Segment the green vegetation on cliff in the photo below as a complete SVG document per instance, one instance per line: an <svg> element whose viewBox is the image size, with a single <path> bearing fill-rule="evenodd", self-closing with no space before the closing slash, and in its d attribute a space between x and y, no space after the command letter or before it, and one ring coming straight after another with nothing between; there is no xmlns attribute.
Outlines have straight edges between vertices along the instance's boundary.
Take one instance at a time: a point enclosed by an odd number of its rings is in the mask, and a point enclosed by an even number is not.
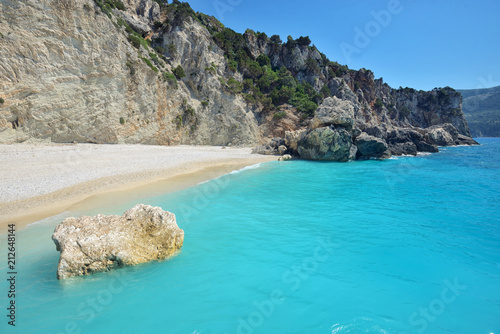
<svg viewBox="0 0 500 334"><path fill-rule="evenodd" d="M261 103L267 110L277 110L279 106L287 103L292 105L307 116L312 116L322 99L329 96L329 91L325 90L323 95L318 94L311 85L305 82L300 82L297 77L298 73L294 74L284 66L273 68L270 57L265 54L261 54L255 58L252 54L250 46L245 36L228 28L223 28L219 31L213 33L213 38L216 43L224 52L228 62L230 71L242 73L245 80L243 92L248 102L253 103ZM311 43L309 37L300 37L295 41L290 35L286 47L293 47L296 45L307 46ZM266 43L270 40L265 33L255 32L248 28L245 34L253 34L258 43ZM275 47L281 47L281 42L276 35L271 38ZM318 67L316 61L308 59L308 69Z"/></svg>
<svg viewBox="0 0 500 334"><path fill-rule="evenodd" d="M473 137L500 137L500 86L486 89L459 90L463 97L463 111L468 122L471 133Z"/></svg>

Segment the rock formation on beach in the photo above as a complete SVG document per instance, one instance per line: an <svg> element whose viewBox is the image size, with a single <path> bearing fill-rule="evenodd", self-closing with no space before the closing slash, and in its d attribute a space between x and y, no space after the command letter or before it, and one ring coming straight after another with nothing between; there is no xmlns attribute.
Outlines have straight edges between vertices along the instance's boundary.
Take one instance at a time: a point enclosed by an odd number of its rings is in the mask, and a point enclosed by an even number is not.
<svg viewBox="0 0 500 334"><path fill-rule="evenodd" d="M406 88L393 89L367 69L354 70L330 60L313 45L308 37L282 39L249 29L243 34L235 32L212 17L193 11L188 4L175 1L170 5L161 0L14 0L1 2L0 18L0 143L22 142L35 139L55 142L130 143L167 145L184 144L261 146L256 151L264 153L290 153L308 159L344 161L353 159L383 158L395 154L415 154L419 151L437 151L436 145L474 144L463 115L461 94L448 87L427 92ZM280 145L272 147L271 138L280 138Z"/></svg>
<svg viewBox="0 0 500 334"><path fill-rule="evenodd" d="M94 217L68 218L57 226L52 237L57 249L61 253L57 273L57 279L63 279L75 276L85 275L138 264L153 260L169 258L182 248L184 237L184 231L177 226L175 215L160 208L140 204L127 211L121 216L110 216L98 215Z"/></svg>

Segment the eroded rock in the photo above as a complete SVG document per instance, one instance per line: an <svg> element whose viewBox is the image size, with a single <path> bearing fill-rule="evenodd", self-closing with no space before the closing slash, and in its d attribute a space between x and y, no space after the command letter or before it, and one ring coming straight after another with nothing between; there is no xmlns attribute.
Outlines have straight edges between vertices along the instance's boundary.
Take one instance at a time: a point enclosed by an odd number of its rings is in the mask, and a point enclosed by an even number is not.
<svg viewBox="0 0 500 334"><path fill-rule="evenodd" d="M357 151L356 146L353 145L351 134L344 129L340 128L322 127L313 130L303 137L298 144L298 152L301 158L311 160L335 161L344 162L354 159Z"/></svg>
<svg viewBox="0 0 500 334"><path fill-rule="evenodd" d="M387 143L383 140L379 138L369 135L365 133L361 133L356 139L356 143L358 150L358 154L359 158L363 159L372 158L389 158L390 154Z"/></svg>
<svg viewBox="0 0 500 334"><path fill-rule="evenodd" d="M121 216L113 215L109 216L99 215L92 217L68 218L56 227L52 239L56 245L56 249L61 252L56 278L60 279L106 271L122 267L135 265L153 260L164 259L173 255L182 248L184 237L184 231L178 227L174 214L152 206L139 204L127 211Z"/></svg>
<svg viewBox="0 0 500 334"><path fill-rule="evenodd" d="M427 137L426 135L427 142L433 145L440 146L447 146L454 145L455 143L451 134L442 127L440 126L435 126L428 129L427 130Z"/></svg>
<svg viewBox="0 0 500 334"><path fill-rule="evenodd" d="M352 129L354 122L354 108L351 102L346 100L342 100L336 97L332 97L324 100L315 113L315 117L311 120L311 128L316 128L334 125L346 128L347 129Z"/></svg>

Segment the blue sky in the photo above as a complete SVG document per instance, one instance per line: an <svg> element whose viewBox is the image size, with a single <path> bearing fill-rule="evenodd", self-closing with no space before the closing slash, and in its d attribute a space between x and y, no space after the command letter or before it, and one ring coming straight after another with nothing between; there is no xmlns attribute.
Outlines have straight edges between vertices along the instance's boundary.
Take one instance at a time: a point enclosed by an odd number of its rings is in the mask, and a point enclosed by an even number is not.
<svg viewBox="0 0 500 334"><path fill-rule="evenodd" d="M457 89L485 88L500 85L500 0L342 0L276 1L266 0L190 0L192 9L217 17L225 26L242 33L248 28L264 32L269 36L276 34L286 41L288 34L294 37L309 36L314 44L331 59L354 69L364 68L371 69L377 77L383 77L385 82L395 88L399 86L427 90L437 87L450 86Z"/></svg>

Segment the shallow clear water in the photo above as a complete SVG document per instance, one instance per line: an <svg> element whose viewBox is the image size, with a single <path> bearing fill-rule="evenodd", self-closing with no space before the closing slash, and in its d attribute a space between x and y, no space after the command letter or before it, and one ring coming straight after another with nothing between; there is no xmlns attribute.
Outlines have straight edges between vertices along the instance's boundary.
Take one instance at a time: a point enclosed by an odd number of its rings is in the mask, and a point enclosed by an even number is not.
<svg viewBox="0 0 500 334"><path fill-rule="evenodd" d="M482 139L482 146L445 148L438 154L378 161L342 163L320 163L301 161L268 163L220 178L183 191L141 201L176 213L179 226L185 230L185 241L181 253L172 259L61 282L55 279L58 256L50 237L54 227L62 218L50 219L18 233L19 254L18 263L17 327L9 328L3 314L0 332L17 333L407 333L500 333L500 139ZM135 203L125 203L120 207L108 209L106 213L120 214ZM6 305L7 282L3 278L0 286L2 305ZM7 272L3 259L0 272ZM5 245L5 235L0 240Z"/></svg>

